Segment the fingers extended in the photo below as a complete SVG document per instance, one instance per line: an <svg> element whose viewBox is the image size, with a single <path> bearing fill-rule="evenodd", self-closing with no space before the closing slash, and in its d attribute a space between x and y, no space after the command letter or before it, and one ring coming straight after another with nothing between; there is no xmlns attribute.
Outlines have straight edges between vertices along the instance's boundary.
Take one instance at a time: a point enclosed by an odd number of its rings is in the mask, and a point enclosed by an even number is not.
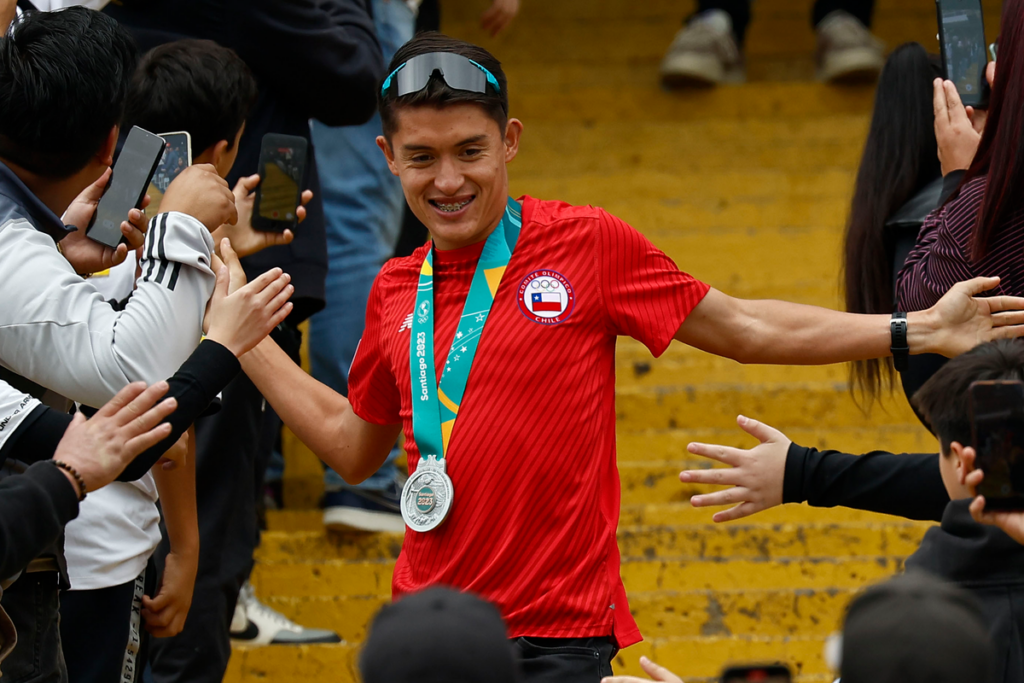
<svg viewBox="0 0 1024 683"><path fill-rule="evenodd" d="M115 415L145 391L147 387L145 382L133 382L123 388L109 401L97 411L95 417L109 417Z"/></svg>
<svg viewBox="0 0 1024 683"><path fill-rule="evenodd" d="M749 496L749 491L745 488L737 486L725 490L711 493L692 496L690 500L692 506L697 507L705 507L740 504L747 501Z"/></svg>
<svg viewBox="0 0 1024 683"><path fill-rule="evenodd" d="M133 426L125 433L134 436L153 427L176 407L176 402L169 409L162 405L157 407L155 411L160 414L159 418L148 424L151 419L149 412L160 398L165 395L169 387L165 380L154 384L139 394L129 403L117 412L116 423L121 427L137 420L138 424Z"/></svg>
<svg viewBox="0 0 1024 683"><path fill-rule="evenodd" d="M694 442L689 444L687 447L688 452L708 458L726 464L735 466L744 451L735 448L717 445L698 443Z"/></svg>

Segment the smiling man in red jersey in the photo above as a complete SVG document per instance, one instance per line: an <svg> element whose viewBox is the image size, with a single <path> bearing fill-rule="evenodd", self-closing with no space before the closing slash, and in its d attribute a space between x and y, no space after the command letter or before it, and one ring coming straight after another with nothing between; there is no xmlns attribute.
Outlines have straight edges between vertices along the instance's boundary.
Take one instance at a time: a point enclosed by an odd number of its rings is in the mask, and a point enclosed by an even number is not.
<svg viewBox="0 0 1024 683"><path fill-rule="evenodd" d="M439 583L476 593L499 606L529 683L596 683L610 672L615 650L640 641L620 576L616 533L621 495L615 457L614 353L617 336L631 335L658 356L675 340L747 363L824 364L889 355L891 329L896 331L895 352L957 354L983 339L1024 334L1021 312L1024 300L1000 297L978 299L972 296L996 283L990 279L959 285L934 308L891 322L889 316L854 315L778 301L749 301L732 298L688 276L635 229L600 209L531 198L509 199L506 165L515 158L524 124L508 116L507 82L497 60L482 48L436 34L422 34L398 50L378 98L384 129L378 142L416 215L428 226L432 240L412 255L387 262L372 287L364 335L352 365L347 400L304 374L269 340L243 358L243 367L290 428L347 481L358 482L375 472L403 428L412 473L401 500L408 529L392 580L395 598Z"/></svg>

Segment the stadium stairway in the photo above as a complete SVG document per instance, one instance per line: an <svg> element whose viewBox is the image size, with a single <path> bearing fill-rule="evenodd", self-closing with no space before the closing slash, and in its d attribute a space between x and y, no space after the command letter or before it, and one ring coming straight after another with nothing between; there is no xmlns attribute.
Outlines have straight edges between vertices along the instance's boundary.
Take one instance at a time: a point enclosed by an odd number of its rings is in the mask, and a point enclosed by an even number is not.
<svg viewBox="0 0 1024 683"><path fill-rule="evenodd" d="M777 298L837 308L841 233L872 102L871 86L830 87L813 82L814 39L808 20L810 0L758 0L748 39L748 81L745 85L667 93L658 85L657 64L691 3L672 0L524 0L521 15L506 34L491 40L477 26L487 0L443 3L444 31L492 48L508 71L513 113L526 123L521 153L511 168L513 193L603 206L644 232L685 270L736 297ZM623 339L618 346L618 443L623 503L619 534L625 584L645 641L618 654L616 670L638 674L637 658L645 653L690 681L711 680L727 662L784 660L803 681L831 681L823 649L855 590L899 571L929 525L867 513L787 506L729 525L713 525L710 511L692 509L686 501L699 487L681 485L676 475L683 468L711 466L687 455L685 445L696 440L751 446L754 440L735 427L740 412L781 428L798 443L860 452L880 447L911 451L936 447L899 396L864 412L852 401L842 366L808 368L743 366L677 344L656 360L637 342ZM305 625L335 629L345 644L235 649L226 681L241 682L357 681L356 656L373 613L389 599L391 572L402 537L326 535L316 505L322 488L319 462L286 431L285 511L272 512L252 580L263 601ZM875 31L890 46L915 39L936 51L934 4L929 0L878 0ZM998 2L985 17L991 40L996 34Z"/></svg>

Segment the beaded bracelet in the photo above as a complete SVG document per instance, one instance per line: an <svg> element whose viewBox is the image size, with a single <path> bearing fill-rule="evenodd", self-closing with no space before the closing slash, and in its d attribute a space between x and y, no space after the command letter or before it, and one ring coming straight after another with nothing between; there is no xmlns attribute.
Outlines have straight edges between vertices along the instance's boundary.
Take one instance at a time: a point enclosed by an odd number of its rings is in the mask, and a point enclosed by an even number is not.
<svg viewBox="0 0 1024 683"><path fill-rule="evenodd" d="M85 481L76 469L70 465L60 460L52 460L51 462L58 468L66 471L72 476L77 484L79 491L79 502L83 501L86 497L87 493L87 487Z"/></svg>

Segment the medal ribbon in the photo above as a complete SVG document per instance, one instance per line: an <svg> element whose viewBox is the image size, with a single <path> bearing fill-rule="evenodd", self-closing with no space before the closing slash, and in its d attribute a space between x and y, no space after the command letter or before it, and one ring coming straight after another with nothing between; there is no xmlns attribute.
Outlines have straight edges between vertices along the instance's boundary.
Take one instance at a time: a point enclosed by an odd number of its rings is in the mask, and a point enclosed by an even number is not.
<svg viewBox="0 0 1024 683"><path fill-rule="evenodd" d="M410 365L412 393L413 432L423 460L432 457L440 461L445 456L480 338L495 296L517 241L521 227L521 207L514 199L508 198L505 212L500 223L487 239L477 265L456 333L438 385L435 363L434 343L433 246L429 250L421 268L410 339Z"/></svg>

